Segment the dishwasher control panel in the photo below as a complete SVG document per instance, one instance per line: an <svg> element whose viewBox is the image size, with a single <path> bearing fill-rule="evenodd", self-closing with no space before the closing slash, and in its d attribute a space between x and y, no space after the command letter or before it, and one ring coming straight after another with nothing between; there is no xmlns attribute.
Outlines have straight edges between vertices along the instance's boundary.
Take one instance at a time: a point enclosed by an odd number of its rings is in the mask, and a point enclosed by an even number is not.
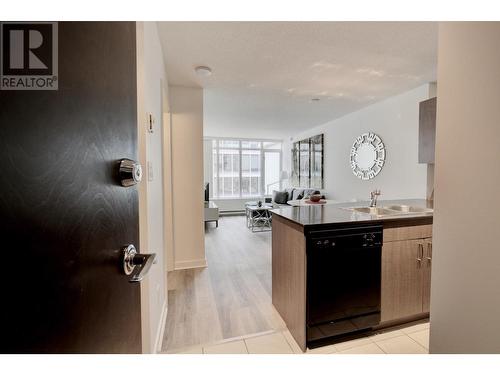
<svg viewBox="0 0 500 375"><path fill-rule="evenodd" d="M382 227L376 226L370 226L368 227L359 227L333 230L315 231L311 231L309 239L309 248L314 249L325 249L348 248L353 247L357 248L376 247L382 246L383 236Z"/></svg>
<svg viewBox="0 0 500 375"><path fill-rule="evenodd" d="M336 246L336 242L332 240L328 239L317 239L314 244L316 248L332 248Z"/></svg>

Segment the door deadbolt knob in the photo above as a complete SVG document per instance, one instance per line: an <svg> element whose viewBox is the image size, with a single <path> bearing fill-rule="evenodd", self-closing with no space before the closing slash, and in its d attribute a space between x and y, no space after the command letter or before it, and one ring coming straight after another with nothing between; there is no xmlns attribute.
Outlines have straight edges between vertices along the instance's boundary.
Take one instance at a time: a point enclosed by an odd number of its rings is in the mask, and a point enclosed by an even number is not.
<svg viewBox="0 0 500 375"><path fill-rule="evenodd" d="M129 187L141 182L142 178L142 166L134 160L128 159L120 159L119 174L120 181L122 186Z"/></svg>

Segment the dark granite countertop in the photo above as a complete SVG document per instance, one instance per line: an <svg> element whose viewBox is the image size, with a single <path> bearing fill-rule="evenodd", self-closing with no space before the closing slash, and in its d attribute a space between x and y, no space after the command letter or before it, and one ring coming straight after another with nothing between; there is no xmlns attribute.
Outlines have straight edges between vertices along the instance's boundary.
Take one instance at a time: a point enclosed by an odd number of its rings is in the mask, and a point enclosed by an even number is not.
<svg viewBox="0 0 500 375"><path fill-rule="evenodd" d="M383 216L372 215L367 213L362 213L346 209L350 207L365 207L369 206L369 201L363 201L359 202L350 202L322 205L316 205L281 207L270 211L274 214L280 216L304 227L326 224L368 223L395 221L415 220L417 218L432 218L434 213L407 213ZM426 208L433 208L432 201L428 201L423 199L405 199L401 200L379 200L376 207L386 207L392 205L405 205Z"/></svg>

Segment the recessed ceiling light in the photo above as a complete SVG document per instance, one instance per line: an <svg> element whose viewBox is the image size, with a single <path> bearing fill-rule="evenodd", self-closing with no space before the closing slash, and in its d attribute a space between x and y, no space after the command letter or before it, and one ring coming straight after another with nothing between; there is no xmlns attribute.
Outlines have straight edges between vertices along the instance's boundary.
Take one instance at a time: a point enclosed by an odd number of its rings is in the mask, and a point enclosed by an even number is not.
<svg viewBox="0 0 500 375"><path fill-rule="evenodd" d="M207 77L211 75L212 73L212 71L210 67L206 66L198 66L195 68L195 72L196 72L198 76L205 77Z"/></svg>

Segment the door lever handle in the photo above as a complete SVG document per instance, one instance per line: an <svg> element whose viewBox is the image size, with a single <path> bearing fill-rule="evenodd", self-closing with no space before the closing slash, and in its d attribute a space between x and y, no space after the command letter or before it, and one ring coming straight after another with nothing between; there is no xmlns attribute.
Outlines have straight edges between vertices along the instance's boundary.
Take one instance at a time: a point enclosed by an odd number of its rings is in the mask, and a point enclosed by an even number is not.
<svg viewBox="0 0 500 375"><path fill-rule="evenodd" d="M142 280L146 276L155 260L157 254L151 253L153 254L135 254L133 261L136 267L136 270L129 281L132 282L138 282Z"/></svg>
<svg viewBox="0 0 500 375"><path fill-rule="evenodd" d="M156 255L155 253L147 254L141 254L136 251L135 246L131 244L123 248L123 267L125 275L132 275L129 282L139 282L146 276L150 269L152 265L155 261Z"/></svg>

